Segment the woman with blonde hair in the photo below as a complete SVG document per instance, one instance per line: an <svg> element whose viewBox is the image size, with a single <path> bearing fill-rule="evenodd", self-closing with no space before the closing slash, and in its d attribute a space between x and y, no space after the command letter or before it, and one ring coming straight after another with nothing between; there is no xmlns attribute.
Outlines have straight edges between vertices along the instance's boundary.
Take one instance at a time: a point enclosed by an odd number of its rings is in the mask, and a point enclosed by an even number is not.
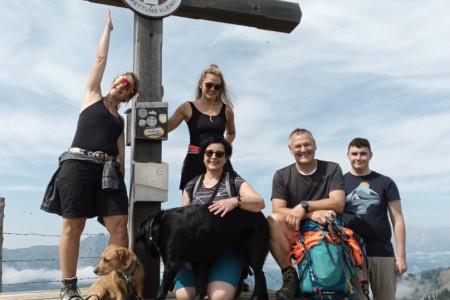
<svg viewBox="0 0 450 300"><path fill-rule="evenodd" d="M234 119L233 104L226 85L223 74L217 65L213 64L203 71L200 77L196 91L196 99L193 101L186 101L180 105L169 119L168 124L168 132L176 129L184 120L187 124L190 135L190 142L188 147L188 151L183 164L180 184L179 189L183 190L186 184L192 179L198 175L205 173L205 168L200 151L200 144L213 136L223 136L230 144L234 141L236 134ZM231 164L228 160L225 169L232 170Z"/></svg>

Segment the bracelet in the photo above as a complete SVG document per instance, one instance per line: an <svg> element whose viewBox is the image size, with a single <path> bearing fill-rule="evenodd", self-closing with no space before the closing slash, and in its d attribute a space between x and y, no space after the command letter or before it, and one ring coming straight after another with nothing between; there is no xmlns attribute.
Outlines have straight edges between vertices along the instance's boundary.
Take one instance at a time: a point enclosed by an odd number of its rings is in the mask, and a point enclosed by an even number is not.
<svg viewBox="0 0 450 300"><path fill-rule="evenodd" d="M236 197L238 201L237 204L239 205L236 207L240 208L242 202L240 196L236 196Z"/></svg>

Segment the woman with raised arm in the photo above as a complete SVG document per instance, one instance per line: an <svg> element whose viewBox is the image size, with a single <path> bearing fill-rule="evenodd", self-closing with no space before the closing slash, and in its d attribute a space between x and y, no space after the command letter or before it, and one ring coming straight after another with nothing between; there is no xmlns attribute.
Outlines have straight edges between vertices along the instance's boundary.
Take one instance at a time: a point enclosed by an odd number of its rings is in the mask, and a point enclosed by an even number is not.
<svg viewBox="0 0 450 300"><path fill-rule="evenodd" d="M128 72L114 79L107 94L103 96L100 87L107 61L111 33L113 26L109 9L107 9L105 26L99 42L96 59L88 77L76 131L71 147L60 156L58 169L54 175L47 188L41 208L46 212L58 214L63 218L62 232L59 244L59 258L61 267L62 279L60 296L61 300L74 300L82 299L77 284L77 264L81 235L84 229L87 218L98 217L99 222L105 226L110 236L109 243L121 246L128 247L128 200L126 188L124 181L125 158L124 121L118 110L120 104L128 102L136 95L140 83L134 73Z"/></svg>
<svg viewBox="0 0 450 300"><path fill-rule="evenodd" d="M185 185L192 179L198 175L202 174L206 171L202 156L200 154L200 146L202 142L215 135L224 137L230 144L234 141L236 134L233 107L222 72L217 65L213 64L203 71L200 77L196 91L196 101L186 101L178 107L168 121L168 130L169 132L175 129L184 121L187 123L190 135L190 143L188 147L188 151L183 164L180 185L180 190L184 190ZM232 170L231 164L228 159L225 169Z"/></svg>

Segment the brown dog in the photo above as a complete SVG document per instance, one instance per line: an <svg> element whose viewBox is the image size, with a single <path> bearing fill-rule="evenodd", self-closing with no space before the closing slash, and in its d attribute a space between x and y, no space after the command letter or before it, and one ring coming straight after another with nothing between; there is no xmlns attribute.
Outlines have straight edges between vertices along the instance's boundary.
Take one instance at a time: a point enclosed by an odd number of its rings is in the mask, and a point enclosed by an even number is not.
<svg viewBox="0 0 450 300"><path fill-rule="evenodd" d="M101 276L97 281L93 283L88 292L88 297L85 299L100 300L112 299L123 300L134 294L134 299L144 299L143 292L144 268L136 255L130 250L124 247L120 247L116 245L109 245L102 254L100 263L95 267L94 272L97 275Z"/></svg>

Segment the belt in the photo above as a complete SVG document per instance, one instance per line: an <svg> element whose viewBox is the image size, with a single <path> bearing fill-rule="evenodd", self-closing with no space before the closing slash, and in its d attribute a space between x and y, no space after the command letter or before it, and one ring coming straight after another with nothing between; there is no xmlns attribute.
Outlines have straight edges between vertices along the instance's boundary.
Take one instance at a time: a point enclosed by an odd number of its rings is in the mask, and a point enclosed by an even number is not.
<svg viewBox="0 0 450 300"><path fill-rule="evenodd" d="M188 153L195 154L199 154L201 151L201 147L199 147L191 144L189 145L188 146Z"/></svg>
<svg viewBox="0 0 450 300"><path fill-rule="evenodd" d="M115 161L116 157L115 156L111 156L101 151L90 151L80 148L76 147L72 147L68 149L68 152L72 153L77 154L87 155L88 156L96 159L102 161Z"/></svg>

